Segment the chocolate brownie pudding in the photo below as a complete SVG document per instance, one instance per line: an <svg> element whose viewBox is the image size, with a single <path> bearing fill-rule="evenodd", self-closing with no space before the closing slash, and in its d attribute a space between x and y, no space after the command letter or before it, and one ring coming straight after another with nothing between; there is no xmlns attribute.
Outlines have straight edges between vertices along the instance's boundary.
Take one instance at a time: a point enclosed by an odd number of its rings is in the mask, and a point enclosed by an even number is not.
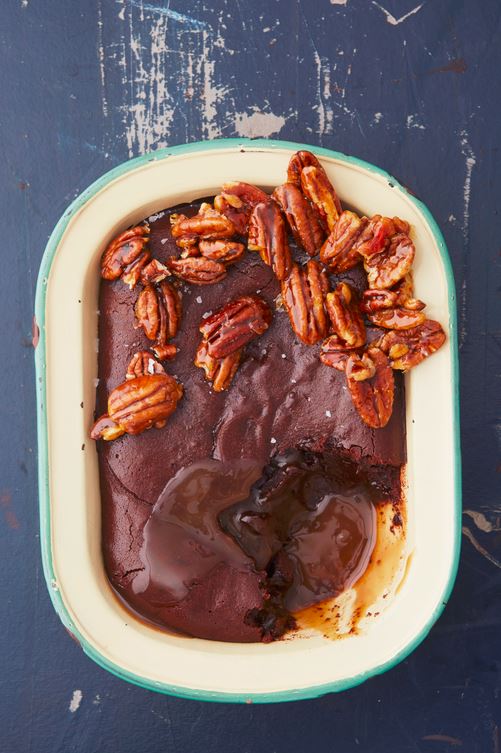
<svg viewBox="0 0 501 753"><path fill-rule="evenodd" d="M310 605L332 598L354 583L366 569L376 539L376 505L389 500L402 505L401 470L406 461L403 370L437 349L439 336L408 291L402 300L407 240L393 241L408 229L383 217L370 220L342 211L332 188L331 204L310 190L301 173L316 168L313 155L296 159L282 193L275 192L274 200L252 187L159 212L112 242L103 256L99 308L99 379L94 436L98 447L102 503L102 544L105 566L111 585L124 603L140 617L164 629L206 639L240 642L271 641L294 629L294 614ZM398 258L402 274L387 287L376 287L387 271L382 260L371 273L374 253ZM346 222L353 231L356 217L361 225L346 246ZM406 323L406 329L386 327L385 318ZM355 236L359 239L359 254L352 249ZM319 261L310 259L321 249Z"/></svg>

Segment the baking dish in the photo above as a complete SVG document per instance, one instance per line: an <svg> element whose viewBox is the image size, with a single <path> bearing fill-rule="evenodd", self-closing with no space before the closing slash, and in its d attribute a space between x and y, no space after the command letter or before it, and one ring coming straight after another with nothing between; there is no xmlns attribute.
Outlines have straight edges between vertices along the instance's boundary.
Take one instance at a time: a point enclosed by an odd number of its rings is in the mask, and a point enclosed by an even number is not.
<svg viewBox="0 0 501 753"><path fill-rule="evenodd" d="M453 584L458 562L460 531L460 463L458 401L457 330L453 275L444 240L427 208L384 171L358 159L322 149L278 140L218 140L170 148L125 163L96 181L71 204L52 233L43 258L38 281L35 316L40 335L35 353L37 376L40 513L43 566L51 597L59 616L89 656L116 675L147 688L186 697L210 700L270 702L305 698L345 689L395 665L420 643L442 611ZM440 321L448 333L447 343L437 354L406 376L408 550L405 571L381 615L360 632L335 641L318 635L266 644L232 644L211 642L163 633L135 619L113 596L101 558L99 481L96 450L88 435L93 418L97 369L97 309L100 255L107 242L121 230L168 206L215 193L224 180L242 180L268 188L282 182L290 155L298 149L312 149L322 161L342 200L366 214L380 213L400 216L412 224L417 253L414 271L416 295L428 301L427 316Z"/></svg>

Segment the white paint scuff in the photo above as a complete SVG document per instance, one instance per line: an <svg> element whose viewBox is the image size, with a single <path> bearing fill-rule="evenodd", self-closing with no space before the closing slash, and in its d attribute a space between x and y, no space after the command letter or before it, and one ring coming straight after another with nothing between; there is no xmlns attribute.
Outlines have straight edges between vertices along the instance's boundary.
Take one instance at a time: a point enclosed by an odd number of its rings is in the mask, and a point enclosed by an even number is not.
<svg viewBox="0 0 501 753"><path fill-rule="evenodd" d="M419 116L416 114L412 114L407 116L406 125L407 129L415 128L423 130L425 130L425 126L421 123L419 121Z"/></svg>
<svg viewBox="0 0 501 753"><path fill-rule="evenodd" d="M391 25L395 26L400 24L406 20L411 16L419 12L424 5L424 2L414 8L404 15L399 18L397 18L388 11L377 2L374 0L372 0L372 4L375 6L385 14L387 23Z"/></svg>
<svg viewBox="0 0 501 753"><path fill-rule="evenodd" d="M286 123L286 118L281 115L277 115L271 112L262 112L257 107L252 109L251 113L235 113L235 133L239 136L252 138L263 137L268 137L279 133Z"/></svg>
<svg viewBox="0 0 501 753"><path fill-rule="evenodd" d="M331 98L331 77L330 64L328 59L320 56L315 48L314 50L314 60L316 68L316 72L317 84L316 84L318 120L318 127L320 135L333 132L333 124L334 116Z"/></svg>
<svg viewBox="0 0 501 753"><path fill-rule="evenodd" d="M347 4L347 0L330 0L330 3L333 5L346 6Z"/></svg>
<svg viewBox="0 0 501 753"><path fill-rule="evenodd" d="M77 689L73 691L69 706L69 712L74 713L79 709L83 696L81 689Z"/></svg>
<svg viewBox="0 0 501 753"><path fill-rule="evenodd" d="M384 115L380 112L376 112L375 114L374 112L373 123L377 124L382 120L383 116Z"/></svg>
<svg viewBox="0 0 501 753"><path fill-rule="evenodd" d="M105 66L105 54L103 36L103 26L102 5L100 1L98 4L98 18L97 22L98 28L98 55L101 90L102 110L105 117L108 115L108 107L106 91Z"/></svg>
<svg viewBox="0 0 501 753"><path fill-rule="evenodd" d="M467 132L464 129L460 134L460 139L461 151L465 159L465 178L463 188L463 234L466 241L469 237L470 202L471 196L471 182L473 169L476 164L476 157L470 145Z"/></svg>

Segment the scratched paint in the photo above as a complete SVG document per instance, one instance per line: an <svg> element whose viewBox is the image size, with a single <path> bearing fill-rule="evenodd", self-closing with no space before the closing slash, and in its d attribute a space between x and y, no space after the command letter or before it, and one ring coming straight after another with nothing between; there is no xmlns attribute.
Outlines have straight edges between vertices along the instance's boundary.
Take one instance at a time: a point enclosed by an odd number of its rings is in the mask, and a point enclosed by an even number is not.
<svg viewBox="0 0 501 753"><path fill-rule="evenodd" d="M72 714L76 712L79 708L82 701L83 695L81 689L77 689L73 691L71 699L69 705L68 709Z"/></svg>

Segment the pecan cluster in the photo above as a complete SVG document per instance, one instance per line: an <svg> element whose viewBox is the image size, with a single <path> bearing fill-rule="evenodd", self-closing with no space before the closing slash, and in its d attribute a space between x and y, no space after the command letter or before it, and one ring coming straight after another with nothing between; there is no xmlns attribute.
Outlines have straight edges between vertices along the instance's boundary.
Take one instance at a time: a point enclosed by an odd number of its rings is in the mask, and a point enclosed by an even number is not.
<svg viewBox="0 0 501 753"><path fill-rule="evenodd" d="M323 363L345 373L348 388L354 404L364 422L372 428L382 428L390 420L393 404L394 382L392 369L407 370L437 350L446 339L441 324L427 319L423 311L425 304L414 296L411 270L416 250L410 236L410 226L405 220L375 215L370 218L343 209L324 169L313 154L301 150L290 159L287 174L287 183L274 190L273 197L283 211L295 240L311 256L319 255L319 262L311 260L303 268L294 263L288 276L282 280L282 299L297 337L309 346L323 339L319 356ZM327 271L332 275L342 275L361 263L364 267L368 286L361 296L346 282L341 279L331 292ZM388 332L374 342L367 344L366 324Z"/></svg>
<svg viewBox="0 0 501 753"><path fill-rule="evenodd" d="M272 314L271 310L264 300L257 296L244 296L228 303L203 321L199 328L203 338L198 348L195 360L195 365L204 369L208 381L212 382L214 390L219 392L228 389L240 363L244 346L253 339L264 333L268 328L271 322Z"/></svg>
<svg viewBox="0 0 501 753"><path fill-rule="evenodd" d="M165 263L150 257L148 224L141 224L123 232L108 244L101 259L101 276L108 281L122 279L132 289L141 286L134 308L137 325L151 343L151 351L137 351L128 365L124 381L109 394L107 413L96 421L91 434L94 439L114 439L125 433L134 435L152 427L162 428L183 394L183 386L166 373L161 362L174 358L178 348L171 342L179 333L181 322L181 297L178 279L195 286L222 283L230 266L240 261L247 250L258 253L264 263L271 268L281 287L280 301L298 338L309 347L321 342L319 357L324 364L344 373L353 403L364 422L373 429L385 427L392 415L394 390L394 370L406 371L439 349L446 339L440 323L425 318L425 304L414 296L412 273L415 251L408 222L397 217L363 216L343 208L323 166L310 151L298 151L289 162L286 181L270 194L246 182L226 182L211 203L203 202L196 215L171 214L171 235L180 252ZM247 295L225 303L200 323L201 340L193 360L217 393L228 389L243 359L246 345L268 329L273 318L270 307L259 295ZM341 276L359 264L364 266L368 288L360 293ZM305 264L292 256L290 236L309 258ZM379 331L368 338L368 326Z"/></svg>

